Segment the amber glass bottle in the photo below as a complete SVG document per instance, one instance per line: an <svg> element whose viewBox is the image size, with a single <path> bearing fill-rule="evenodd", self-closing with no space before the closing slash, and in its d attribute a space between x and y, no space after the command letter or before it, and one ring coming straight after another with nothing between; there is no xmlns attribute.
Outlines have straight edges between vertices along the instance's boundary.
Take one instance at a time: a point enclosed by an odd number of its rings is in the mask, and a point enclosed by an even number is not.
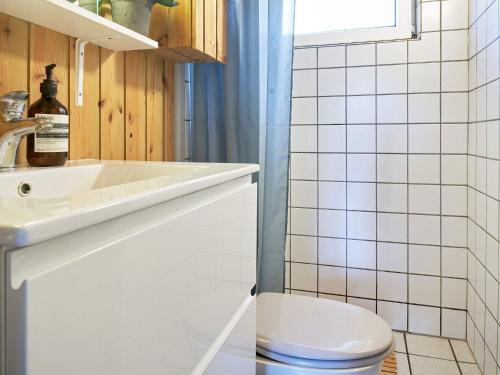
<svg viewBox="0 0 500 375"><path fill-rule="evenodd" d="M57 82L53 77L53 70L56 64L46 65L46 78L40 85L40 90L42 97L31 105L28 110L28 116L33 117L46 118L53 122L54 128L48 132L33 134L28 136L27 147L27 159L30 166L37 167L47 167L60 166L64 165L67 159L68 149L69 118L67 109L56 99L57 91Z"/></svg>

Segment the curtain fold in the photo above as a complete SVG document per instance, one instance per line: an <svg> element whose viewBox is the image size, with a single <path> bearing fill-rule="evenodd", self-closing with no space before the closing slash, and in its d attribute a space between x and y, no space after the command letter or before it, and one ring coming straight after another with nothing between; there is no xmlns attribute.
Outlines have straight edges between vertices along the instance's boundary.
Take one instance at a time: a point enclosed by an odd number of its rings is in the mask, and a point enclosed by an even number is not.
<svg viewBox="0 0 500 375"><path fill-rule="evenodd" d="M193 143L193 161L216 162L257 163L261 166L259 177L259 209L258 262L257 278L259 292L269 291L282 292L284 288L285 245L287 218L291 86L293 39L294 0L228 0L227 64L194 64L193 75L193 115L192 119Z"/></svg>

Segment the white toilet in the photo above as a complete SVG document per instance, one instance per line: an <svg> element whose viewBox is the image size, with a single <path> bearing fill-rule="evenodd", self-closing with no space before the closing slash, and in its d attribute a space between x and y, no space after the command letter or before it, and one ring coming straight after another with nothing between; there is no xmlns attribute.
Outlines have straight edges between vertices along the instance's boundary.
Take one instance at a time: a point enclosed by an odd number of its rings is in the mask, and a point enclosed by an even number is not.
<svg viewBox="0 0 500 375"><path fill-rule="evenodd" d="M383 363L384 358L394 350L394 342L391 328L384 320L372 312L357 306L336 301L296 295L272 293L261 293L257 299L257 375L298 375L321 374L350 375L378 375Z"/></svg>

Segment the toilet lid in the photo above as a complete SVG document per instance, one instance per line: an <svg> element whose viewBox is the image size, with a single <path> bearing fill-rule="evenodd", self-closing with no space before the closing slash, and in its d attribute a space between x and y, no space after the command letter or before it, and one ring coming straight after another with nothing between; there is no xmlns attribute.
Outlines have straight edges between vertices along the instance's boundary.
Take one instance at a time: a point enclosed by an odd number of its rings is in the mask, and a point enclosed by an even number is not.
<svg viewBox="0 0 500 375"><path fill-rule="evenodd" d="M364 358L376 355L388 349L392 344L393 338L391 329L384 320L372 312L357 306L332 300L295 295L271 293L261 293L257 299L257 346L263 349L284 355L314 360L348 360Z"/></svg>

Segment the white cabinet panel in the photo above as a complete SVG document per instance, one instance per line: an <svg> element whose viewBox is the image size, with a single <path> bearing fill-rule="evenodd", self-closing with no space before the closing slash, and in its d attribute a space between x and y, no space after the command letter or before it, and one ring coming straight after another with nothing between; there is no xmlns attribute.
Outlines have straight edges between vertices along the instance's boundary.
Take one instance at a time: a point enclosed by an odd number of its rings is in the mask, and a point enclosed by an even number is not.
<svg viewBox="0 0 500 375"><path fill-rule="evenodd" d="M193 194L43 243L8 253L7 324L7 374L12 375L131 375L190 374L228 322L248 296L255 282L256 252L256 184L250 185L248 177ZM255 309L253 303L206 372L213 375L213 368L229 362L220 358L244 358L242 370L254 371L253 357L255 352Z"/></svg>

